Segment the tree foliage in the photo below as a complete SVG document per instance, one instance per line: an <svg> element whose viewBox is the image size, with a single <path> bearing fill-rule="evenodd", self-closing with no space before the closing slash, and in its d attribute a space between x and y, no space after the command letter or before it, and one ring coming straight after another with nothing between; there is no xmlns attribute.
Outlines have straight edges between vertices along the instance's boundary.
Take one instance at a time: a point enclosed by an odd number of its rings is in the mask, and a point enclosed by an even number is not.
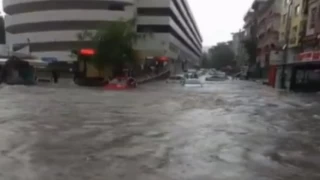
<svg viewBox="0 0 320 180"><path fill-rule="evenodd" d="M112 67L115 73L120 73L124 67L129 67L134 65L138 60L137 50L136 52L133 47L138 40L146 37L149 34L143 34L135 32L135 20L123 21L122 20L111 22L107 24L102 28L93 33L89 31L84 31L76 35L79 40L85 41L89 40L93 41L93 48L97 51L93 59L93 63L97 69L102 70L108 67Z"/></svg>
<svg viewBox="0 0 320 180"><path fill-rule="evenodd" d="M249 57L249 64L251 65L255 64L256 60L257 53L256 48L257 50L257 42L253 39L248 39L246 40L245 40L241 43L243 43L247 53Z"/></svg>
<svg viewBox="0 0 320 180"><path fill-rule="evenodd" d="M206 68L211 68L211 65L209 55L207 52L203 52L202 56L201 57L201 67Z"/></svg>
<svg viewBox="0 0 320 180"><path fill-rule="evenodd" d="M209 60L208 64L213 68L220 69L229 66L233 66L235 65L234 58L234 53L230 47L227 43L218 43L217 45L210 48L209 51Z"/></svg>

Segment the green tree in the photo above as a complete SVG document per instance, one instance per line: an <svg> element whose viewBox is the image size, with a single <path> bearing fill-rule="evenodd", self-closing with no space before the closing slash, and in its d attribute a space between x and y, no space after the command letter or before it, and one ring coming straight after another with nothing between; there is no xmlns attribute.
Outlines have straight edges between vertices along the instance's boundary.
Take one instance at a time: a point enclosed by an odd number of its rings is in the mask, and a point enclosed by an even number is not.
<svg viewBox="0 0 320 180"><path fill-rule="evenodd" d="M138 54L134 47L138 40L147 38L146 37L151 34L147 33L137 33L135 29L135 19L126 21L122 21L122 20L109 23L103 28L97 31L93 36L88 32L83 32L81 38L87 39L87 37L92 39L96 53L92 61L95 66L98 70L102 70L107 67L111 67L115 76L121 74L123 69L134 66L139 60Z"/></svg>
<svg viewBox="0 0 320 180"><path fill-rule="evenodd" d="M104 27L94 32L92 31L85 30L81 32L76 35L77 39L80 41L88 42L88 45L92 45L96 52L95 56L93 57L92 62L99 71L103 71L107 67L112 68L113 74L117 75L121 74L123 69L126 67L132 67L139 61L138 52L134 49L134 45L140 40L152 35L152 33L137 33L135 29L135 19L125 21L121 20L107 23Z"/></svg>
<svg viewBox="0 0 320 180"><path fill-rule="evenodd" d="M243 43L247 53L249 57L249 65L252 65L256 63L257 49L257 42L253 39L248 39L241 42Z"/></svg>
<svg viewBox="0 0 320 180"><path fill-rule="evenodd" d="M229 66L235 66L234 57L234 53L230 47L227 43L219 43L216 45L209 49L209 58L210 66L213 68L220 69Z"/></svg>
<svg viewBox="0 0 320 180"><path fill-rule="evenodd" d="M201 67L204 68L211 68L210 59L209 58L209 54L205 52L204 52L201 57Z"/></svg>

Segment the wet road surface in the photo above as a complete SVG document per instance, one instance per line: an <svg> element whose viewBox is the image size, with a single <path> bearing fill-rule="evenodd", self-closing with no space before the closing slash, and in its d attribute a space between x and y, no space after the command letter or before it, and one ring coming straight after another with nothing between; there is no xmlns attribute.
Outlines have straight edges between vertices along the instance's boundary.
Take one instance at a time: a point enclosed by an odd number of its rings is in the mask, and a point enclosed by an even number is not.
<svg viewBox="0 0 320 180"><path fill-rule="evenodd" d="M160 82L144 85L135 90L124 92L104 92L100 90L81 88L71 85L44 86L40 87L0 86L0 179L15 180L171 180L320 180L320 174L320 117L319 94L305 95L279 93L267 87L250 82L234 81L227 81L207 84L202 88L185 88L178 85L170 85Z"/></svg>

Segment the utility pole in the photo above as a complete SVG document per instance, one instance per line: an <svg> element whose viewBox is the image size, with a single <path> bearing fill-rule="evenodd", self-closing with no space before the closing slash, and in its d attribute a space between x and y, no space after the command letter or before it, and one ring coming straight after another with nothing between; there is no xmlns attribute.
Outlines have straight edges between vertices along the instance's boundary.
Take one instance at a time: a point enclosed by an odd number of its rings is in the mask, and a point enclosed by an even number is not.
<svg viewBox="0 0 320 180"><path fill-rule="evenodd" d="M294 0L283 0L288 2L288 8L286 21L285 34L285 44L283 50L283 61L282 65L281 80L281 88L284 89L286 88L286 67L288 55L289 43L290 39L291 25L291 12L293 1Z"/></svg>

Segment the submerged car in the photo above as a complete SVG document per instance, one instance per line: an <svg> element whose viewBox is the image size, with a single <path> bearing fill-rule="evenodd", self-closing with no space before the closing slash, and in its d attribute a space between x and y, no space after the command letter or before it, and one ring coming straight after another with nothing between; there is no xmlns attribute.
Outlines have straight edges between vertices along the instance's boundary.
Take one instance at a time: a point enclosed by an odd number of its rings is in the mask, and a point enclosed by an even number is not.
<svg viewBox="0 0 320 180"><path fill-rule="evenodd" d="M119 77L121 78L116 78L110 81L104 88L106 90L123 90L135 88L137 87L137 83L135 79L133 78L127 77L129 78L123 77Z"/></svg>
<svg viewBox="0 0 320 180"><path fill-rule="evenodd" d="M198 79L198 75L195 73L186 73L184 76L185 79Z"/></svg>
<svg viewBox="0 0 320 180"><path fill-rule="evenodd" d="M184 76L176 75L178 76L173 76L169 77L166 81L166 83L181 83L181 80L182 82L184 78L182 77Z"/></svg>

